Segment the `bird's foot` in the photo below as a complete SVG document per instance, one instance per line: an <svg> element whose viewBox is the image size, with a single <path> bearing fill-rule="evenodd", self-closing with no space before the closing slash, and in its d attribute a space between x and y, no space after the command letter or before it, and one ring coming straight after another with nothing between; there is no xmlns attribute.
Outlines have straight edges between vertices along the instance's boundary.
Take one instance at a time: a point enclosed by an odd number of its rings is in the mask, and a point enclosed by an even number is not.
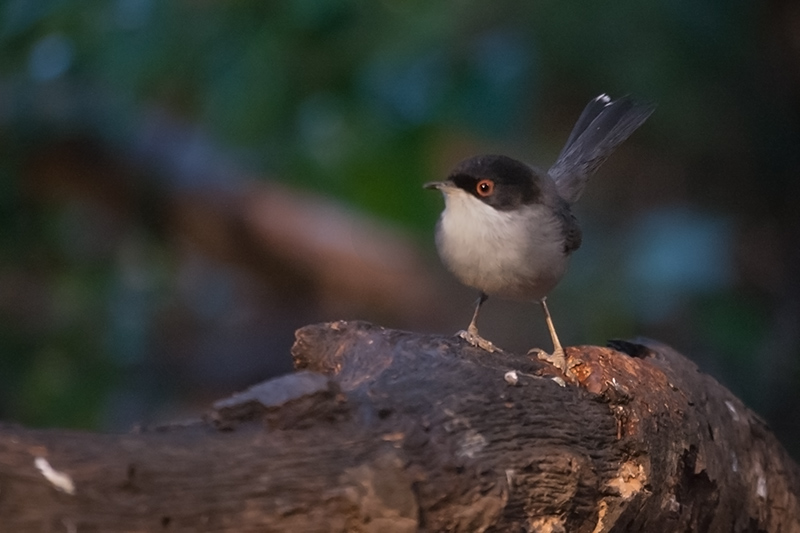
<svg viewBox="0 0 800 533"><path fill-rule="evenodd" d="M562 348L555 349L553 353L549 354L540 348L534 348L528 351L528 355L536 355L539 360L546 361L558 368L565 374L567 373L567 367L565 354Z"/></svg>
<svg viewBox="0 0 800 533"><path fill-rule="evenodd" d="M477 328L469 328L466 330L462 330L456 333L457 336L463 339L473 346L478 347L490 353L501 350L492 344L494 343L481 337L478 333Z"/></svg>

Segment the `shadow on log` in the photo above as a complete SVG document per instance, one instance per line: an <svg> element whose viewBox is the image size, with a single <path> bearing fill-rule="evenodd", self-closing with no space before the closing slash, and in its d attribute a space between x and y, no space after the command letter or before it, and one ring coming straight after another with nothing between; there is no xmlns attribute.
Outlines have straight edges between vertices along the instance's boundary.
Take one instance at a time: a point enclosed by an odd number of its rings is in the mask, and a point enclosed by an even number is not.
<svg viewBox="0 0 800 533"><path fill-rule="evenodd" d="M338 322L299 329L293 352L297 373L271 380L216 404L203 419L119 436L0 426L0 523L2 531L357 531L374 532L465 531L620 532L625 531L800 532L800 471L761 420L718 383L668 347L650 341L616 342L615 348L568 347L569 376L530 357L504 353L487 354L457 339L388 330L362 322Z"/></svg>

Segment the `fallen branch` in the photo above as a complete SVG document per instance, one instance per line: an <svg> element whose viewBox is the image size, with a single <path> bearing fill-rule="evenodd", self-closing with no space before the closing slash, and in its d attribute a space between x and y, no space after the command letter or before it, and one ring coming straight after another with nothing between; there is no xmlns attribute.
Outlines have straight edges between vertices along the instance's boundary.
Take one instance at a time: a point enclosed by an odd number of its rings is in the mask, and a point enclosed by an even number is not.
<svg viewBox="0 0 800 533"><path fill-rule="evenodd" d="M293 349L297 373L268 381L216 404L204 419L125 435L101 435L71 431L0 427L0 523L5 531L474 531L627 531L800 532L800 472L762 421L724 388L670 348L650 342L617 343L616 348L568 347L569 376L529 357L505 353L488 354L454 339L388 330L362 322L339 322L302 328Z"/></svg>

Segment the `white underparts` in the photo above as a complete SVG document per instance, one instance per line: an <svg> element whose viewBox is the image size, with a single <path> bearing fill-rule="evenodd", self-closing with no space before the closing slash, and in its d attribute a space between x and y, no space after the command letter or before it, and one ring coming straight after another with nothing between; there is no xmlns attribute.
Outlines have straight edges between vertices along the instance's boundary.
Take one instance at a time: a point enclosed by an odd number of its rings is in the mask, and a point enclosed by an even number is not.
<svg viewBox="0 0 800 533"><path fill-rule="evenodd" d="M549 208L538 204L526 206L514 211L499 211L459 188L443 189L446 205L437 227L437 247L444 264L463 283L489 294L517 300L538 300L545 296L558 282L564 274L568 259L564 251L564 235L559 221Z"/></svg>

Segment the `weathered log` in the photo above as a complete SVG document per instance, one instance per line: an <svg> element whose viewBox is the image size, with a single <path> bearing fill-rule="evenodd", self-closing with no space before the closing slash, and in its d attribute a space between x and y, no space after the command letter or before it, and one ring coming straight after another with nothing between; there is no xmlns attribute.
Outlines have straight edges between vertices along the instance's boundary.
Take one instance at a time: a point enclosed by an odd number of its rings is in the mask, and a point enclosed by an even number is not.
<svg viewBox="0 0 800 533"><path fill-rule="evenodd" d="M388 330L362 322L338 322L299 329L293 352L298 373L271 380L218 403L204 419L117 436L0 426L0 531L371 531L561 531L594 533L609 531L800 532L800 471L761 420L715 380L699 372L695 365L669 348L650 341L615 343L618 348L568 347L569 376L527 355L482 352L457 339Z"/></svg>

